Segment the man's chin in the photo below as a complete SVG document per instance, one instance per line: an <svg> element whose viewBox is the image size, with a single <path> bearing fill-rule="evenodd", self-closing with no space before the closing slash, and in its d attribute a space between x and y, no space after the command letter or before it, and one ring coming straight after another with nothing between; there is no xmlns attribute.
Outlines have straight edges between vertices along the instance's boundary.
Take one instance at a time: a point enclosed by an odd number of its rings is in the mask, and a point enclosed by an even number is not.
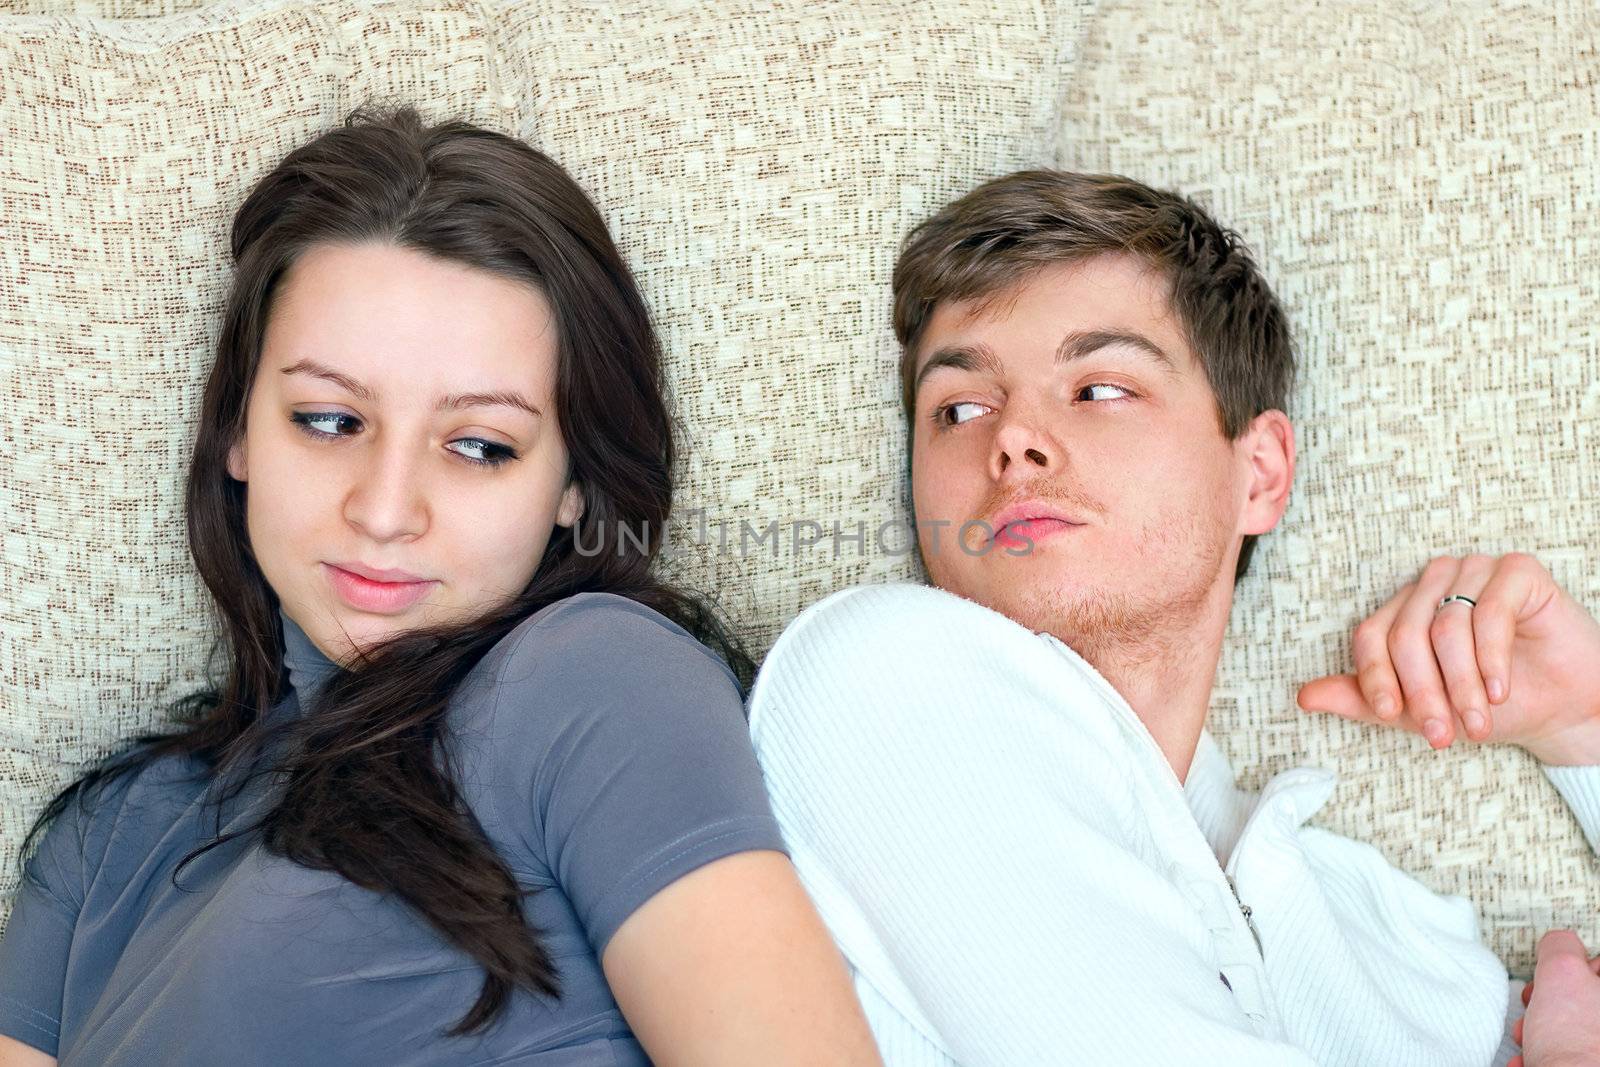
<svg viewBox="0 0 1600 1067"><path fill-rule="evenodd" d="M1051 634L1087 658L1107 647L1128 645L1148 639L1152 631L1150 613L1122 592L1082 587L1074 583L1012 581L989 583L943 583L936 578L933 584L1000 613L1032 631Z"/></svg>

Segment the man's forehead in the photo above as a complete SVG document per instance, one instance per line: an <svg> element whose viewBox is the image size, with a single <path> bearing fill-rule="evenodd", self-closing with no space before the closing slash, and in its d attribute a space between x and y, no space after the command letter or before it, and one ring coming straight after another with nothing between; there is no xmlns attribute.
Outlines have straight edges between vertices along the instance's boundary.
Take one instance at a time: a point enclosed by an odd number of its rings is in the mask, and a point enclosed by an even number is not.
<svg viewBox="0 0 1600 1067"><path fill-rule="evenodd" d="M914 372L917 384L936 364L968 369L997 369L1010 336L1024 334L1039 344L1055 346L1057 362L1067 362L1119 344L1162 364L1172 373L1181 373L1195 362L1182 323L1170 304L1171 283L1162 271L1129 254L1106 254L1075 262L1043 267L998 290L936 305L918 342Z"/></svg>

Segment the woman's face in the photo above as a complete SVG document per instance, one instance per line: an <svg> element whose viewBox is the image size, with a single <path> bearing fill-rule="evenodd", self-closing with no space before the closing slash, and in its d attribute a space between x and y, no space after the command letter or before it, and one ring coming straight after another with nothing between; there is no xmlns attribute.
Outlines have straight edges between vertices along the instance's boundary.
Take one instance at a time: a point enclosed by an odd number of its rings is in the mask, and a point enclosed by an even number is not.
<svg viewBox="0 0 1600 1067"><path fill-rule="evenodd" d="M334 662L347 663L353 650L419 626L466 621L521 593L536 569L554 526L574 524L583 510L579 486L567 482L568 459L554 406L558 334L548 301L535 287L496 274L387 244L318 244L303 254L279 282L247 408L245 435L229 452L228 473L246 484L247 528L255 558L286 612ZM406 572L376 583L347 569Z"/></svg>

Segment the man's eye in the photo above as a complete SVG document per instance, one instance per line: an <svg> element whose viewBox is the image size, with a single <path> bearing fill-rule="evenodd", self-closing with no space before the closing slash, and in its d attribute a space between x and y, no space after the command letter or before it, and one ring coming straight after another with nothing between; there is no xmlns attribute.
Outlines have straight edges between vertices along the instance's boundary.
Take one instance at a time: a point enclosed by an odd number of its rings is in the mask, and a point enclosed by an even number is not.
<svg viewBox="0 0 1600 1067"><path fill-rule="evenodd" d="M958 425L977 417L989 410L986 405L973 402L959 402L951 404L942 405L934 410L934 420L941 427Z"/></svg>
<svg viewBox="0 0 1600 1067"><path fill-rule="evenodd" d="M1103 401L1127 398L1131 395L1129 391L1119 386L1105 383L1097 383L1085 387L1079 390L1075 399L1087 401Z"/></svg>

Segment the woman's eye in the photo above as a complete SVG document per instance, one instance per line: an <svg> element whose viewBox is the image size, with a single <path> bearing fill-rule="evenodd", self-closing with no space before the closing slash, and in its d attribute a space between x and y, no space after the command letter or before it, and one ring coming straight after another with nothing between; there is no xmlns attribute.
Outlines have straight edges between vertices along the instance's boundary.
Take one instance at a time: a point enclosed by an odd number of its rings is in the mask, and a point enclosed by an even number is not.
<svg viewBox="0 0 1600 1067"><path fill-rule="evenodd" d="M990 409L985 405L974 402L958 402L937 407L933 414L935 422L941 427L947 427L959 425L979 416Z"/></svg>
<svg viewBox="0 0 1600 1067"><path fill-rule="evenodd" d="M462 460L477 466L496 467L517 458L517 453L512 449L479 438L463 438L452 441L450 445L464 445L477 450L477 455L452 449ZM351 436L337 431L317 428L319 426L339 426L342 419L359 426L360 420L341 412L295 412L289 417L305 433L314 439L325 440Z"/></svg>
<svg viewBox="0 0 1600 1067"><path fill-rule="evenodd" d="M510 449L481 439L471 438L463 438L451 443L478 447L481 451L478 458L464 453L457 453L469 462L479 465L494 467L516 458L516 453Z"/></svg>
<svg viewBox="0 0 1600 1067"><path fill-rule="evenodd" d="M1120 386L1104 383L1096 383L1085 387L1079 390L1075 399L1090 401L1101 401L1123 399L1132 395L1129 391Z"/></svg>
<svg viewBox="0 0 1600 1067"><path fill-rule="evenodd" d="M313 427L319 425L337 425L341 419L359 423L354 417L341 412L294 412L290 417L292 421L311 437L320 438L343 436L347 435Z"/></svg>

